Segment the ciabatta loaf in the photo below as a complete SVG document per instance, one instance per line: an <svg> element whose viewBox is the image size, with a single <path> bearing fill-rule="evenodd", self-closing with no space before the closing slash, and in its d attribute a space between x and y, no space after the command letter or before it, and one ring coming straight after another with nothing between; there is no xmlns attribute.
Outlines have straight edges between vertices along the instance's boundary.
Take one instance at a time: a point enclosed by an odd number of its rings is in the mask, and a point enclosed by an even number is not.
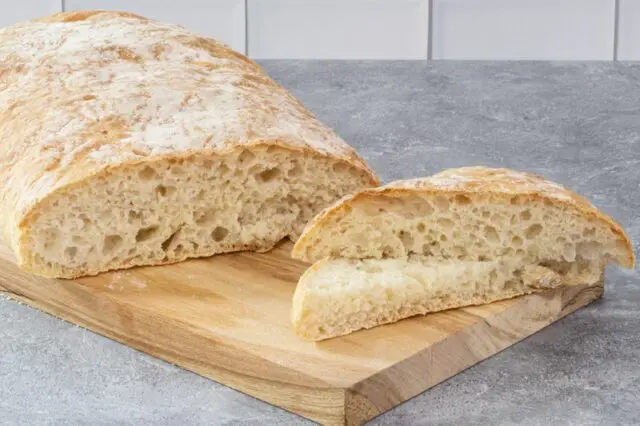
<svg viewBox="0 0 640 426"><path fill-rule="evenodd" d="M504 169L468 167L448 170L428 178L394 182L379 188L363 190L344 198L322 212L309 225L294 247L293 257L316 263L300 279L293 302L293 321L297 334L311 340L320 340L412 316L456 307L485 303L563 285L594 283L602 278L604 267L611 262L632 268L635 261L630 241L620 226L582 197L563 187L535 175Z"/></svg>
<svg viewBox="0 0 640 426"><path fill-rule="evenodd" d="M65 13L0 30L0 231L6 243L14 250L21 268L46 276L75 277L118 268L176 262L186 258L245 249L268 250L283 237L295 238L318 211L354 190L377 185L377 179L359 155L283 88L268 77L257 64L212 39L199 37L178 26L151 21L133 14L97 11Z"/></svg>

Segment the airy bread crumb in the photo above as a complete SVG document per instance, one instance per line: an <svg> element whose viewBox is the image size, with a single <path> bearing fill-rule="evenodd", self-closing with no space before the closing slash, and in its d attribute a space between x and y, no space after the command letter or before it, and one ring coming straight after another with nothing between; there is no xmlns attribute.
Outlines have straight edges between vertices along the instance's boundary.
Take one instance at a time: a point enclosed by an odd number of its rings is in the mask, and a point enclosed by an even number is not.
<svg viewBox="0 0 640 426"><path fill-rule="evenodd" d="M153 265L177 262L188 258L246 249L267 251L285 236L295 240L304 226L317 212L343 195L368 185L360 170L342 161L311 154L304 155L275 145L233 150L225 155L197 156L128 165L94 178L91 185L79 185L49 197L30 219L30 226L25 230L23 266L41 274L68 278L139 265Z"/></svg>

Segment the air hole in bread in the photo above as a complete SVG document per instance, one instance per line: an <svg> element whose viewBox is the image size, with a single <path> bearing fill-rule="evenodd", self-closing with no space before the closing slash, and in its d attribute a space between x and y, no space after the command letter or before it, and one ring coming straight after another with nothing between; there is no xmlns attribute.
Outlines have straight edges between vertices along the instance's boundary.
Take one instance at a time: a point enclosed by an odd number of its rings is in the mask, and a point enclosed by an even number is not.
<svg viewBox="0 0 640 426"><path fill-rule="evenodd" d="M519 280L515 279L510 279L505 282L504 287L505 290L516 290L520 287L519 282Z"/></svg>
<svg viewBox="0 0 640 426"><path fill-rule="evenodd" d="M138 231L135 238L137 242L141 242L146 241L152 238L157 235L158 230L158 226L151 226L149 227L143 228Z"/></svg>
<svg viewBox="0 0 640 426"><path fill-rule="evenodd" d="M66 257L70 260L74 260L75 257L78 251L78 248L73 246L66 248L64 253Z"/></svg>
<svg viewBox="0 0 640 426"><path fill-rule="evenodd" d="M255 158L255 153L254 155L251 151L244 149L240 154L238 158L241 164L242 163L246 165L248 163L252 162ZM269 150L266 151L269 152Z"/></svg>
<svg viewBox="0 0 640 426"><path fill-rule="evenodd" d="M341 162L337 162L333 164L332 169L335 172L342 172L346 171L349 167L348 164Z"/></svg>
<svg viewBox="0 0 640 426"><path fill-rule="evenodd" d="M453 229L454 225L454 223L452 220L445 218L441 218L437 220L437 224L442 227L445 231L449 231Z"/></svg>
<svg viewBox="0 0 640 426"><path fill-rule="evenodd" d="M258 179L262 182L269 182L277 178L280 174L281 173L279 168L272 168L264 171L258 174Z"/></svg>
<svg viewBox="0 0 640 426"><path fill-rule="evenodd" d="M229 232L227 228L222 227L218 226L212 231L211 236L214 241L219 242L225 239Z"/></svg>
<svg viewBox="0 0 640 426"><path fill-rule="evenodd" d="M141 170L138 175L140 179L144 181L151 180L157 177L157 173L156 172L152 167L148 166L147 166Z"/></svg>
<svg viewBox="0 0 640 426"><path fill-rule="evenodd" d="M499 213L494 213L490 218L490 222L494 225L498 227L500 227L506 224L505 216Z"/></svg>
<svg viewBox="0 0 640 426"><path fill-rule="evenodd" d="M216 165L216 171L220 177L225 177L231 170L229 166L225 163L220 163L222 164ZM210 167L213 168L213 167L214 166Z"/></svg>
<svg viewBox="0 0 640 426"><path fill-rule="evenodd" d="M452 256L457 259L461 259L466 255L467 251L465 247L461 246L457 245L459 246L454 246L452 250Z"/></svg>
<svg viewBox="0 0 640 426"><path fill-rule="evenodd" d="M498 243L500 240L497 230L492 226L488 225L484 227L484 235L487 241L490 243L495 244L493 243Z"/></svg>
<svg viewBox="0 0 640 426"><path fill-rule="evenodd" d="M404 231L400 231L398 235L402 243L407 251L409 251L413 246L413 239L412 235L408 232Z"/></svg>
<svg viewBox="0 0 640 426"><path fill-rule="evenodd" d="M161 245L162 251L166 252L176 238L180 231L179 227L177 230L173 232L170 236L163 241Z"/></svg>
<svg viewBox="0 0 640 426"><path fill-rule="evenodd" d="M102 252L106 255L110 254L118 249L122 245L123 241L122 237L118 235L109 235L104 238L103 244L103 248Z"/></svg>
<svg viewBox="0 0 640 426"><path fill-rule="evenodd" d="M159 195L163 197L167 195L167 188L163 185L158 185L156 188L156 193Z"/></svg>
<svg viewBox="0 0 640 426"><path fill-rule="evenodd" d="M525 238L527 239L531 239L535 238L541 234L543 227L539 224L534 224L530 226L529 226L525 232Z"/></svg>
<svg viewBox="0 0 640 426"><path fill-rule="evenodd" d="M521 220L526 221L530 220L532 216L530 210L526 209L528 210L523 210L519 215Z"/></svg>
<svg viewBox="0 0 640 426"><path fill-rule="evenodd" d="M502 252L502 256L509 257L513 256L514 253L514 249L510 247L506 247L501 250Z"/></svg>
<svg viewBox="0 0 640 426"><path fill-rule="evenodd" d="M466 205L471 204L471 199L467 196L463 194L459 194L455 196L455 201L460 205Z"/></svg>
<svg viewBox="0 0 640 426"><path fill-rule="evenodd" d="M141 219L142 216L140 212L134 210L130 210L128 213L128 219L129 223L131 223Z"/></svg>
<svg viewBox="0 0 640 426"><path fill-rule="evenodd" d="M426 229L426 225L425 224L421 222L422 223L418 223L417 228L418 232L423 233L424 233Z"/></svg>

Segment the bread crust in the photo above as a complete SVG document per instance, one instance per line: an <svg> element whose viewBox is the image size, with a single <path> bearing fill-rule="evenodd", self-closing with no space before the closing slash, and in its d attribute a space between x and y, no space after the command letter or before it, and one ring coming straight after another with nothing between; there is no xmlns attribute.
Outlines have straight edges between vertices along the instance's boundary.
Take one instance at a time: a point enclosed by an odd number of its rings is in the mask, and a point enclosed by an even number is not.
<svg viewBox="0 0 640 426"><path fill-rule="evenodd" d="M33 217L49 198L79 186L91 185L93 180L108 173L118 173L119 168L141 163L185 159L193 156L216 157L241 147L248 149L264 145L282 147L298 154L332 158L356 168L368 185L379 185L379 180L360 155L320 121L285 89L266 75L259 65L215 40L194 35L182 27L156 22L131 13L100 11L64 12L0 30L0 157L0 201L4 208L0 214L0 235L21 259L26 259L24 241Z"/></svg>
<svg viewBox="0 0 640 426"><path fill-rule="evenodd" d="M320 238L324 228L338 219L349 214L355 203L417 195L428 196L441 194L449 196L466 196L473 200L480 197L487 197L494 203L512 203L514 199L519 203L548 203L577 213L607 226L620 241L624 247L625 256L616 260L619 264L627 268L634 268L635 258L631 241L620 225L609 216L595 208L587 199L564 187L532 173L520 172L504 168L492 168L481 166L473 166L446 170L430 177L407 180L395 181L381 187L365 189L354 194L346 196L321 212L309 223L296 243L292 251L293 258L309 261L316 259L308 259L305 254L308 248Z"/></svg>

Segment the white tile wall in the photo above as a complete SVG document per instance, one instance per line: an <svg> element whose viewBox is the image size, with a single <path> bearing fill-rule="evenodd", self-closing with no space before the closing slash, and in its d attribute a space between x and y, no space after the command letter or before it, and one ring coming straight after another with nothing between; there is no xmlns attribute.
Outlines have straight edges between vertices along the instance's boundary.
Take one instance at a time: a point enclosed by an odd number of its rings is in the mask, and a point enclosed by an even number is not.
<svg viewBox="0 0 640 426"><path fill-rule="evenodd" d="M248 0L248 23L249 53L252 57L261 58L379 59L425 59L427 54L428 24L428 0Z"/></svg>
<svg viewBox="0 0 640 426"><path fill-rule="evenodd" d="M486 59L609 60L613 59L613 45L615 0L433 0L433 59ZM640 0L629 0L638 3Z"/></svg>
<svg viewBox="0 0 640 426"><path fill-rule="evenodd" d="M614 33L618 35L617 58L621 60L640 60L640 0L93 0L0 0L0 27L61 11L63 7L68 10L106 9L131 11L148 17L183 25L196 32L217 38L237 50L258 58L338 59L425 59L429 45L432 59L496 59L609 60L614 58ZM619 4L618 28L615 28L615 3ZM432 16L428 17L430 2Z"/></svg>
<svg viewBox="0 0 640 426"><path fill-rule="evenodd" d="M0 0L0 28L14 24L19 22L44 16L57 12L62 11L62 0L21 0L17 1L9 0Z"/></svg>
<svg viewBox="0 0 640 426"><path fill-rule="evenodd" d="M96 9L119 10L132 12L150 18L182 25L198 33L215 38L229 45L234 49L241 52L245 52L245 0L66 0L65 5L66 10L79 10Z"/></svg>
<svg viewBox="0 0 640 426"><path fill-rule="evenodd" d="M640 60L640 0L620 0L618 39L618 60Z"/></svg>

